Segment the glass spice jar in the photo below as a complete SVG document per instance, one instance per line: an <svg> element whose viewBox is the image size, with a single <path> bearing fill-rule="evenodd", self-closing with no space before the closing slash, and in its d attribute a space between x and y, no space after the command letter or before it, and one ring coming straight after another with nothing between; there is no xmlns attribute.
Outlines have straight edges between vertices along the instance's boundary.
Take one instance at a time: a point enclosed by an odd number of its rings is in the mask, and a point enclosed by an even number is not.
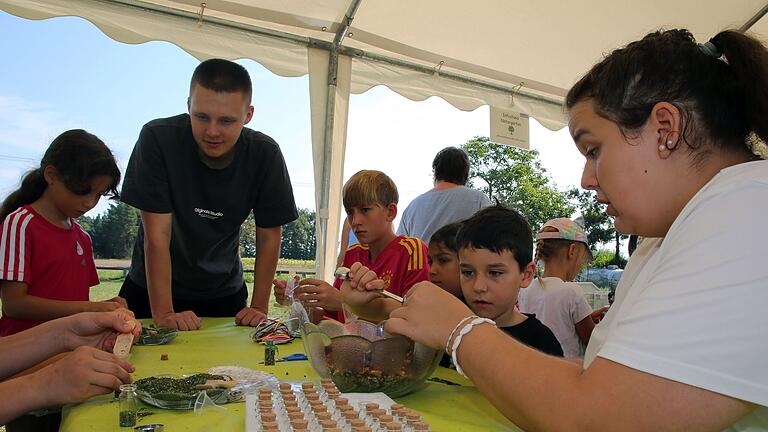
<svg viewBox="0 0 768 432"><path fill-rule="evenodd" d="M124 384L120 386L120 393L118 398L119 412L119 427L132 427L136 426L138 414L138 402L136 392L136 386L133 384Z"/></svg>

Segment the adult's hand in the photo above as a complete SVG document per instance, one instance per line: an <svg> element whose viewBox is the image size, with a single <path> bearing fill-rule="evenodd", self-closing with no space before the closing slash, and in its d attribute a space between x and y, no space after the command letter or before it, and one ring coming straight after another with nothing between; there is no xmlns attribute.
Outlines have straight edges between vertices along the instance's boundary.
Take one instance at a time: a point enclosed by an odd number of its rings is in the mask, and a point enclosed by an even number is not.
<svg viewBox="0 0 768 432"><path fill-rule="evenodd" d="M188 331L200 329L202 321L193 311L184 311L177 313L173 312L162 315L157 318L153 318L153 320L158 327L163 327L177 329L181 331Z"/></svg>
<svg viewBox="0 0 768 432"><path fill-rule="evenodd" d="M135 339L139 336L141 329L141 323L134 319L134 314L129 310L120 308L111 312L88 312L77 314L61 319L61 339L64 343L64 350L71 351L81 346L87 346L106 351L111 352L117 336L121 333L133 333Z"/></svg>
<svg viewBox="0 0 768 432"><path fill-rule="evenodd" d="M451 330L464 318L473 315L470 309L456 297L434 284L425 281L415 284L406 295L403 307L394 310L385 324L385 330L390 333L404 335L416 341L436 349L444 349Z"/></svg>
<svg viewBox="0 0 768 432"><path fill-rule="evenodd" d="M239 326L248 326L255 327L262 321L267 318L265 313L253 307L246 307L239 311L235 317L235 324Z"/></svg>
<svg viewBox="0 0 768 432"><path fill-rule="evenodd" d="M333 311L337 311L341 310L341 305L342 299L341 292L323 280L315 279L304 279L296 289L294 294L296 299L303 303L307 307L315 307Z"/></svg>
<svg viewBox="0 0 768 432"><path fill-rule="evenodd" d="M282 280L274 279L273 282L273 290L275 297L276 302L281 305L285 306L289 305L290 302L286 294L286 281Z"/></svg>
<svg viewBox="0 0 768 432"><path fill-rule="evenodd" d="M119 388L120 384L129 383L133 380L129 374L135 370L131 364L116 357L115 355L92 348L83 346L76 349L58 361L36 372L29 378L33 380L34 387L44 394L44 406L59 406L64 404L81 402L97 395L108 393Z"/></svg>

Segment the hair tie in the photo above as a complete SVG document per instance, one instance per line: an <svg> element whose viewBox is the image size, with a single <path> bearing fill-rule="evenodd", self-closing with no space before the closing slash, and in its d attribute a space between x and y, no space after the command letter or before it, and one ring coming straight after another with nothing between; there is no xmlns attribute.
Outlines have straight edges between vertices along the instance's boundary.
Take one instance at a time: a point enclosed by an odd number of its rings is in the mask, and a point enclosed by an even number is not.
<svg viewBox="0 0 768 432"><path fill-rule="evenodd" d="M711 39L709 41L703 44L699 43L698 47L704 54L713 58L718 59L721 57L722 53Z"/></svg>

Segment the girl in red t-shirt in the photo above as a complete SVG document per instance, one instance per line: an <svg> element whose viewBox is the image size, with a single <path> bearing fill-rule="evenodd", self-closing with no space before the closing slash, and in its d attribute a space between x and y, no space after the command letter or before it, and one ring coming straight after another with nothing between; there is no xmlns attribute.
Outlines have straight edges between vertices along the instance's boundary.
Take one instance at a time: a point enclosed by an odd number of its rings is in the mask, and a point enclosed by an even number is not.
<svg viewBox="0 0 768 432"><path fill-rule="evenodd" d="M89 302L89 288L99 283L93 258L90 236L77 224L76 219L94 207L102 196L117 197L120 171L110 150L99 138L83 130L69 130L56 137L45 153L39 167L23 176L20 188L7 197L0 208L0 289L2 299L2 317L0 321L0 337L16 333L49 320L86 311L110 311L127 305L118 297L105 302Z"/></svg>

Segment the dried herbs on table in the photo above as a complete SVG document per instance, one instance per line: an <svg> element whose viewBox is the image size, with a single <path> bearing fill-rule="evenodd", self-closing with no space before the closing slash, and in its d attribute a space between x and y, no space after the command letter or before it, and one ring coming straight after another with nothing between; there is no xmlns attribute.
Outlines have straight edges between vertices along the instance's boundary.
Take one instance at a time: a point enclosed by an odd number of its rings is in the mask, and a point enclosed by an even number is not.
<svg viewBox="0 0 768 432"><path fill-rule="evenodd" d="M229 377L222 375L217 375L204 373L200 373L186 377L177 378L171 377L150 377L138 380L136 384L138 391L147 393L155 398L168 401L175 400L187 400L196 396L199 391L195 387L198 385L203 384L208 380L229 380ZM215 389L215 390L224 391L223 389ZM214 390L208 390L209 394Z"/></svg>

